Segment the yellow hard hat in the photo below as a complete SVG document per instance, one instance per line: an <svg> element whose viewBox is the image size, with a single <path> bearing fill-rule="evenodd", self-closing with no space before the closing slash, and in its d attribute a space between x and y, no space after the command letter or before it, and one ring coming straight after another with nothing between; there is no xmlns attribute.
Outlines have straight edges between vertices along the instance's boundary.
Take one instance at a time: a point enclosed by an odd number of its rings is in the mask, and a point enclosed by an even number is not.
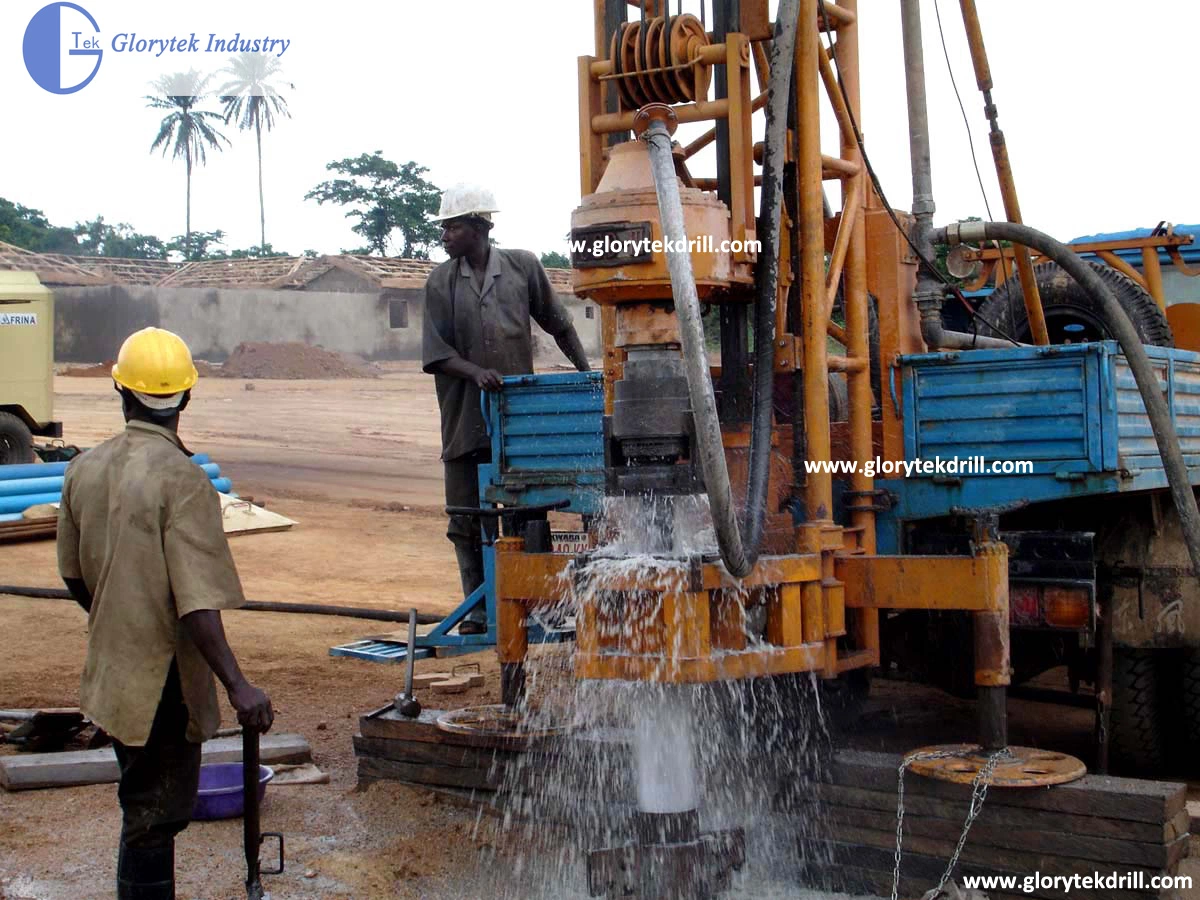
<svg viewBox="0 0 1200 900"><path fill-rule="evenodd" d="M192 388L199 378L189 348L179 336L169 331L153 327L147 327L129 336L120 347L117 361L111 372L113 379L122 386L139 393L155 395L172 395Z"/></svg>

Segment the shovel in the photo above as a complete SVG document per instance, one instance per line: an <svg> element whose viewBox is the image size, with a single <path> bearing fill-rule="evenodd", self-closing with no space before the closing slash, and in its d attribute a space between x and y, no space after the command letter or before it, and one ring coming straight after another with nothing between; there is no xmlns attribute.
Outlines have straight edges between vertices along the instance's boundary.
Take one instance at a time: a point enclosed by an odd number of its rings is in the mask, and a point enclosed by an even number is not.
<svg viewBox="0 0 1200 900"><path fill-rule="evenodd" d="M259 786L260 769L259 734L257 730L248 727L243 729L244 848L247 869L246 890L248 900L264 900L264 893L260 878L261 874L281 874L284 869L284 839L282 834L277 832L260 833ZM272 869L262 871L259 855L263 840L268 837L278 839L278 866Z"/></svg>

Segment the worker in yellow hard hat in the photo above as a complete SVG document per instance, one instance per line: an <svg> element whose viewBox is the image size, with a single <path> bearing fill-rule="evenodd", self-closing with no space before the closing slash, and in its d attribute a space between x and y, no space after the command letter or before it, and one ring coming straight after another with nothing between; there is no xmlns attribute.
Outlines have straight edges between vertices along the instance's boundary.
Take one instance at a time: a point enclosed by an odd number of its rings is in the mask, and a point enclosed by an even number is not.
<svg viewBox="0 0 1200 900"><path fill-rule="evenodd" d="M490 442L481 411L480 391L500 391L503 376L533 373L533 344L531 320L552 336L562 352L579 371L588 371L589 362L570 315L555 293L538 258L528 251L492 247L489 238L497 202L490 191L475 184L457 184L444 192L436 221L442 224L442 245L450 259L431 272L425 286L422 357L424 371L434 375L441 419L447 507L479 507L478 466L491 461ZM466 515L450 515L447 536L455 546L464 598L469 597L485 581L479 518ZM488 621L482 599L464 618L459 627L460 634L486 633Z"/></svg>
<svg viewBox="0 0 1200 900"><path fill-rule="evenodd" d="M119 795L123 818L117 873L117 898L174 899L174 838L189 822L197 793L202 743L218 730L219 716L213 673L220 679L243 727L266 732L274 716L268 696L245 679L225 638L220 611L244 604L241 585L223 530L219 496L177 435L179 420L198 376L186 343L172 332L151 327L127 337L111 373L123 404L126 430L73 460L65 476L59 513L57 548L60 573L73 596L89 613L88 650L81 683L81 711L113 740L121 774Z"/></svg>

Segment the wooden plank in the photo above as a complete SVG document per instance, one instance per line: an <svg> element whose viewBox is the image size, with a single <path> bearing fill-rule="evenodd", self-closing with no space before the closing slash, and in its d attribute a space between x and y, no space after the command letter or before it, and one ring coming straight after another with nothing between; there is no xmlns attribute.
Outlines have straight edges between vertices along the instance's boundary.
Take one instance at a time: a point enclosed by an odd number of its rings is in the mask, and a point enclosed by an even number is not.
<svg viewBox="0 0 1200 900"><path fill-rule="evenodd" d="M499 774L483 769L448 766L422 765L372 757L358 757L358 771L360 778L384 779L399 781L419 786L431 785L493 791L500 786L502 779Z"/></svg>
<svg viewBox="0 0 1200 900"><path fill-rule="evenodd" d="M1044 853L1019 851L1001 848L975 846L969 840L960 857L966 862L980 866L1027 873L1040 872L1047 875L1071 875L1077 872L1095 868L1096 862ZM829 836L837 841L894 851L896 839L894 826L885 831L830 822L826 827ZM956 841L905 833L903 845L908 851L948 860L955 848ZM1162 867L1130 864L1124 864L1123 871L1142 871L1149 875L1173 871L1186 853L1189 838L1183 837L1166 846L1165 863Z"/></svg>
<svg viewBox="0 0 1200 900"><path fill-rule="evenodd" d="M1067 784L1041 788L991 788L987 800L989 804L1089 816L1164 824L1184 808L1186 789L1183 784L1093 775ZM842 750L837 753L829 769L829 781L841 786L895 793L897 786L897 773L901 759L899 755L864 751ZM960 801L970 796L970 785L958 785L909 774L905 778L906 796L922 796Z"/></svg>
<svg viewBox="0 0 1200 900"><path fill-rule="evenodd" d="M1101 863L1119 863L1161 870L1168 866L1168 845L1072 834L1067 830L1051 831L1022 827L985 824L981 819L973 823L966 846L980 849L989 848L1046 854ZM851 827L894 832L896 825L895 812L836 807L826 809L827 821ZM963 822L905 814L904 822L905 837L912 835L948 842L952 849L962 830ZM813 817L820 815L817 807L813 807Z"/></svg>
<svg viewBox="0 0 1200 900"><path fill-rule="evenodd" d="M56 708L49 707L45 708L29 709L0 709L0 720L15 721L24 721L32 719L40 713L80 713L80 709L77 707Z"/></svg>
<svg viewBox="0 0 1200 900"><path fill-rule="evenodd" d="M1034 809L1006 806L986 802L976 824L1068 832L1078 835L1117 838L1150 843L1163 843L1182 834L1178 829L1179 816L1167 823L1139 822L1070 814ZM829 810L839 806L882 811L895 815L897 800L895 792L872 791L835 785L814 785L801 792L813 791ZM906 814L950 820L961 824L965 819L970 804L964 800L949 800L913 795L906 790L905 804Z"/></svg>
<svg viewBox="0 0 1200 900"><path fill-rule="evenodd" d="M471 747L516 750L536 750L540 752L553 752L562 739L558 738L525 739L515 738L500 738L488 736L444 731L437 726L437 718L446 711L435 709L423 709L417 719L408 719L400 715L390 705L360 717L359 732L364 737L406 741L417 741Z"/></svg>
<svg viewBox="0 0 1200 900"><path fill-rule="evenodd" d="M352 739L356 755L374 757L415 764L435 765L476 768L487 768L509 764L521 764L523 754L487 748L477 748L458 745L446 745L423 741L405 741L382 739L357 735Z"/></svg>
<svg viewBox="0 0 1200 900"><path fill-rule="evenodd" d="M119 782L120 774L114 751L110 748L17 756L0 757L0 786L10 791ZM303 736L296 734L268 735L260 738L260 759L263 764L312 762L311 748ZM214 739L205 743L202 750L202 764L234 762L241 762L242 742L240 737Z"/></svg>

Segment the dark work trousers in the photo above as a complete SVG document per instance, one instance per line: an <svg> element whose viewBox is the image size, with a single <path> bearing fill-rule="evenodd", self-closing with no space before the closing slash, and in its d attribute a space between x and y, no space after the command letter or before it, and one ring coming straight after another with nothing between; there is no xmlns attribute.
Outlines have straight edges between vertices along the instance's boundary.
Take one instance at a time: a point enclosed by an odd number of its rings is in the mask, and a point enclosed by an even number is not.
<svg viewBox="0 0 1200 900"><path fill-rule="evenodd" d="M173 898L174 837L189 824L197 793L201 758L201 745L187 741L188 711L182 697L177 666L172 662L146 745L141 747L128 746L113 740L121 775L118 794L123 813L120 854L118 862L118 897L123 898Z"/></svg>
<svg viewBox="0 0 1200 900"><path fill-rule="evenodd" d="M454 545L459 569L464 599L484 582L481 530L479 518L475 516L450 516L447 536ZM446 505L476 508L480 507L478 473L477 466L491 462L490 449L482 449L444 462ZM486 610L482 602L466 616L469 621L486 623Z"/></svg>

